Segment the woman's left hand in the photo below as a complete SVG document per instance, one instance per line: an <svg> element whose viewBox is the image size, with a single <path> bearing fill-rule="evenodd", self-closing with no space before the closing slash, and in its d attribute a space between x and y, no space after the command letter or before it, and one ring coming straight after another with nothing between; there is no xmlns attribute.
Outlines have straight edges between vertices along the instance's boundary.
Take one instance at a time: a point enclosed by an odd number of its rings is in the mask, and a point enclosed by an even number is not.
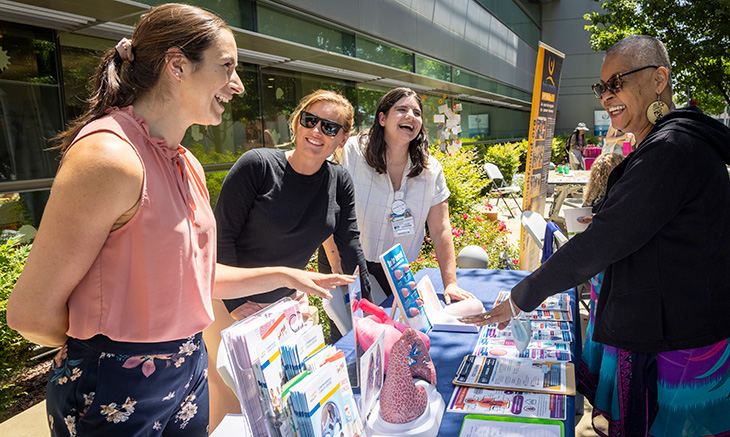
<svg viewBox="0 0 730 437"><path fill-rule="evenodd" d="M462 300L470 298L476 298L473 294L459 287L457 284L453 283L446 286L444 293L444 298L446 305L450 304L452 300Z"/></svg>

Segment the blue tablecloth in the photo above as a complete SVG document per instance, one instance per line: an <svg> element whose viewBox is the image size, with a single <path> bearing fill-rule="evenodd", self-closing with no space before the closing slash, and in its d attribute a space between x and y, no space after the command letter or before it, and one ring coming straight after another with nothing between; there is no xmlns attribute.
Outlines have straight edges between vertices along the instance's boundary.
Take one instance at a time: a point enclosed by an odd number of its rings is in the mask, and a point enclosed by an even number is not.
<svg viewBox="0 0 730 437"><path fill-rule="evenodd" d="M464 356L470 354L476 344L478 334L433 331L428 334L431 340L430 354L437 373L437 389L443 398L445 405L449 403L454 387L452 383L458 367ZM500 291L509 289L531 272L521 271L478 269L457 269L457 276L459 285L483 301L486 309L491 309ZM567 290L571 296L573 318L572 329L575 340L571 346L575 363L579 361L582 344L578 306L576 298L576 289ZM465 414L445 412L439 431L439 436L458 436ZM415 276L417 282L425 275L429 276L439 297L443 300L443 286L439 270L434 268L421 269ZM575 397L570 395L567 399L567 416L565 422L565 436L574 436L575 424ZM336 346L350 358L354 355L353 331L350 331L337 342ZM392 296L381 304L388 312L393 300Z"/></svg>

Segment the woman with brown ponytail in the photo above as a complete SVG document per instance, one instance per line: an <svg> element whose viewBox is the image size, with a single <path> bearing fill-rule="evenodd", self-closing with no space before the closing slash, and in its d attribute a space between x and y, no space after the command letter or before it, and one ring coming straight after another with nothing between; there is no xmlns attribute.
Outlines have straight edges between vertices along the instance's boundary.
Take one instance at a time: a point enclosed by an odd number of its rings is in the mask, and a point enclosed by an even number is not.
<svg viewBox="0 0 730 437"><path fill-rule="evenodd" d="M225 103L245 90L236 72L237 49L232 32L219 17L190 5L168 4L151 9L138 23L131 40L124 39L104 55L97 71L90 108L70 129L59 135L63 157L32 251L8 303L7 323L31 341L48 346L62 346L50 373L47 392L48 421L53 436L208 435L207 353L200 332L213 321L212 298L236 298L284 286L329 297L326 289L353 279L342 275L328 276L280 267L245 269L216 265L216 229L201 164L179 143L191 124L218 125L221 121Z"/></svg>

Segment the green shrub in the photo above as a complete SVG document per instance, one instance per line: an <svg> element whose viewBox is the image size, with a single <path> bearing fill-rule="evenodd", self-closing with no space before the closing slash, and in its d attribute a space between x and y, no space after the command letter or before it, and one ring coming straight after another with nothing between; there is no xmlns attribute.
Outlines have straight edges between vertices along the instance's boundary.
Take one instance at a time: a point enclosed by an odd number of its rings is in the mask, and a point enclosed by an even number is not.
<svg viewBox="0 0 730 437"><path fill-rule="evenodd" d="M6 317L7 301L14 286L25 264L31 245L27 244L20 244L17 238L8 240L0 245L0 409L6 409L15 402L18 396L22 395L15 382L31 357L35 345L26 340L15 331L8 327Z"/></svg>
<svg viewBox="0 0 730 437"><path fill-rule="evenodd" d="M506 184L510 184L512 180L512 176L517 173L520 167L521 155L522 151L526 152L526 146L523 150L523 144L526 140L516 143L504 143L494 144L488 147L484 156L484 161L494 164L499 168L504 178Z"/></svg>
<svg viewBox="0 0 730 437"><path fill-rule="evenodd" d="M455 253L468 245L478 245L487 251L492 268L498 268L500 257L504 251L512 261L518 258L516 249L510 246L508 240L509 231L503 222L487 220L486 215L492 208L487 197L480 193L486 182L481 163L477 159L477 152L472 148L462 148L459 152L443 153L432 149L432 155L439 160L443 168L448 188L452 192L449 199L450 217ZM427 229L427 235L419 257L410 264L414 272L426 267L439 267L432 242Z"/></svg>
<svg viewBox="0 0 730 437"><path fill-rule="evenodd" d="M482 165L478 162L476 153L472 149L463 148L457 152L448 153L442 151L437 147L432 147L430 152L442 165L448 189L451 193L449 200L449 209L451 214L466 213L470 211L471 205L478 201L488 181Z"/></svg>
<svg viewBox="0 0 730 437"><path fill-rule="evenodd" d="M566 146L566 142L570 135L561 135L553 137L552 145L552 149L551 162L556 165L567 164L568 160Z"/></svg>

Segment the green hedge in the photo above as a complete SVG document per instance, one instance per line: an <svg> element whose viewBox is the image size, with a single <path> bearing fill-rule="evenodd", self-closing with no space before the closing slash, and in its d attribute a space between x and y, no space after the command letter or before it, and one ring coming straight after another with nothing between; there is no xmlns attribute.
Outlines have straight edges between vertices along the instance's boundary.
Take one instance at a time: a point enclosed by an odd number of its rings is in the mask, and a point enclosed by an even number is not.
<svg viewBox="0 0 730 437"><path fill-rule="evenodd" d="M35 345L26 340L15 331L8 327L6 317L7 301L14 286L25 264L31 245L19 243L19 238L15 237L0 244L0 391L0 409L6 409L13 404L22 393L15 384L21 373L27 366L28 361L32 355Z"/></svg>

